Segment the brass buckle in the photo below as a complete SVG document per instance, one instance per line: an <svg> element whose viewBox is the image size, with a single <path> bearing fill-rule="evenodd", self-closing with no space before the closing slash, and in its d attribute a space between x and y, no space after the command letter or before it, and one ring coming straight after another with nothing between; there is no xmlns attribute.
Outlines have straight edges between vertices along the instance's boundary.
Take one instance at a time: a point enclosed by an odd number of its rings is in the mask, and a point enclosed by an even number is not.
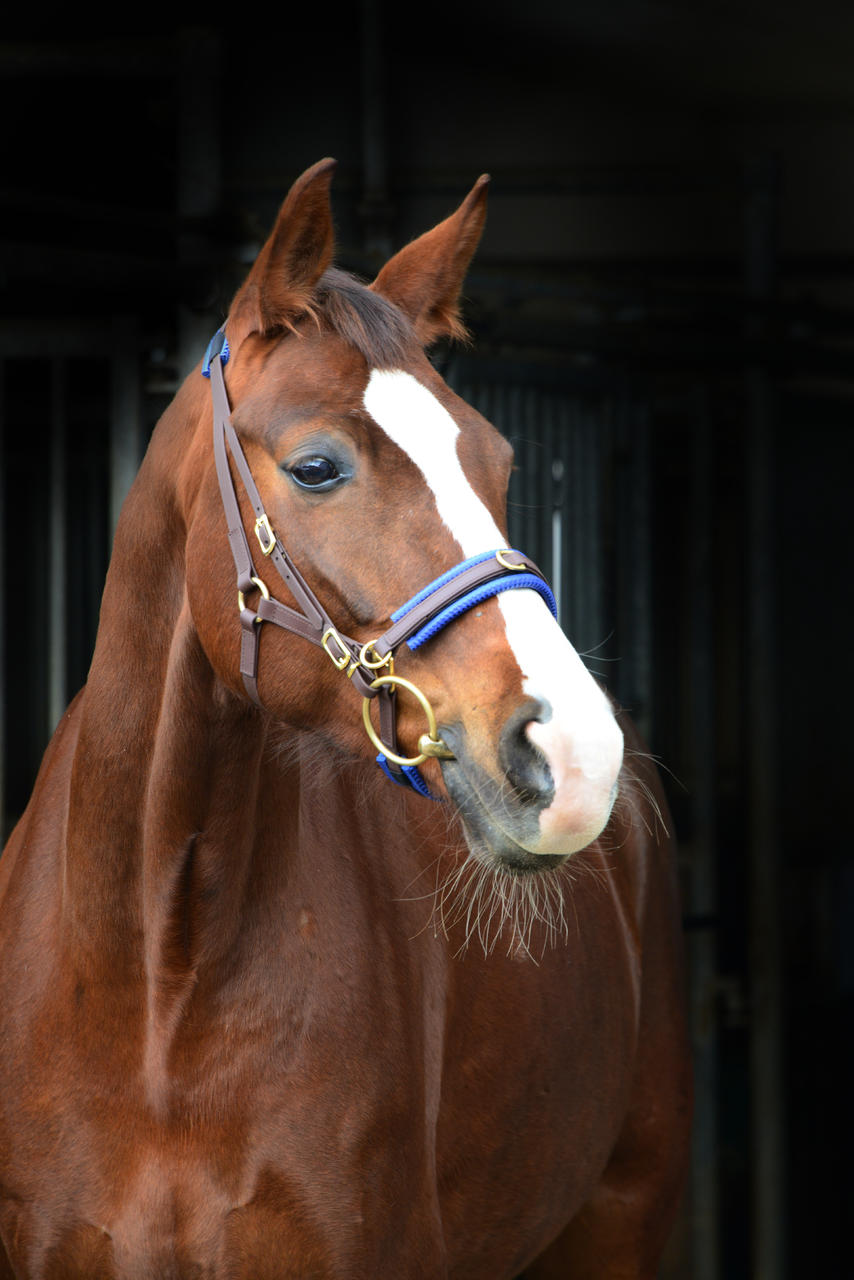
<svg viewBox="0 0 854 1280"><path fill-rule="evenodd" d="M526 563L512 563L503 558L507 555L513 552L511 548L505 548L495 552L495 557L500 565L507 570L516 571L521 571L527 568Z"/></svg>
<svg viewBox="0 0 854 1280"><path fill-rule="evenodd" d="M453 759L454 755L438 735L436 718L431 705L421 690L411 682L399 676L391 675L377 677L370 685L373 690L384 686L401 687L413 694L420 704L427 718L428 724L428 733L422 734L419 740L419 755L412 757L403 757L391 751L382 741L373 726L370 715L371 698L364 697L363 702L362 714L365 728L371 742L386 758L399 766L415 767L431 757L449 759Z"/></svg>
<svg viewBox="0 0 854 1280"><path fill-rule="evenodd" d="M259 590L264 600L270 600L269 592L264 582L260 578L252 576L251 580ZM242 613L245 608L245 597L243 592L238 589L238 604L239 612ZM263 620L256 614L254 621L259 622Z"/></svg>
<svg viewBox="0 0 854 1280"><path fill-rule="evenodd" d="M330 626L323 634L321 641L321 646L339 671L343 671L352 660L352 655L335 629ZM338 655L332 652L329 646L330 639L336 644L339 651Z"/></svg>
<svg viewBox="0 0 854 1280"><path fill-rule="evenodd" d="M266 557L271 554L276 544L276 537L271 527L268 516L264 512L255 520L254 530L263 554ZM262 530L267 542L262 538Z"/></svg>
<svg viewBox="0 0 854 1280"><path fill-rule="evenodd" d="M378 656L374 647L376 641L368 641L362 646L359 656L359 661L360 665L372 671L376 671L388 666L391 672L393 672L393 659L391 651L382 658Z"/></svg>

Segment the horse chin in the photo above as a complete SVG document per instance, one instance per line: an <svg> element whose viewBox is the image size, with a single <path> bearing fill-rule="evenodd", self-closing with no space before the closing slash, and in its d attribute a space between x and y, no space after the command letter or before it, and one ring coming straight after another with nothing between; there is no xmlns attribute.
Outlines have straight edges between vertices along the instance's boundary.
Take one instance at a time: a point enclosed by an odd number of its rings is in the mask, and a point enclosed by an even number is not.
<svg viewBox="0 0 854 1280"><path fill-rule="evenodd" d="M555 870L566 862L573 855L567 854L544 857L527 850L493 823L490 830L484 830L484 823L476 833L471 831L464 818L461 823L469 851L475 860L505 874L521 877L542 875Z"/></svg>
<svg viewBox="0 0 854 1280"><path fill-rule="evenodd" d="M541 839L537 808L514 802L495 784L485 787L481 781L474 782L458 760L442 762L442 774L450 798L456 808L470 852L477 861L493 866L496 870L520 876L537 875L557 869L576 852L591 842L598 832L578 845L568 839L565 849L544 854L536 851Z"/></svg>

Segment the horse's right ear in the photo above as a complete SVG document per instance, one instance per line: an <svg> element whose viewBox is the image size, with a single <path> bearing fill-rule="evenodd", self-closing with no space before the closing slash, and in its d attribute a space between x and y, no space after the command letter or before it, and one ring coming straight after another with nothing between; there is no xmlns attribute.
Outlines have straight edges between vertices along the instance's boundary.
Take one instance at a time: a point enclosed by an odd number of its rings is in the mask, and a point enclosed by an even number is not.
<svg viewBox="0 0 854 1280"><path fill-rule="evenodd" d="M460 292L470 262L479 242L485 221L489 175L482 175L458 209L441 223L404 247L387 262L370 287L397 305L411 321L422 344L427 345L439 337L463 338L467 335L459 313Z"/></svg>
<svg viewBox="0 0 854 1280"><path fill-rule="evenodd" d="M227 323L228 342L234 352L251 333L270 334L292 325L299 316L309 310L316 283L330 264L335 246L329 189L336 161L327 157L312 166L294 183L282 205L274 227L231 306Z"/></svg>

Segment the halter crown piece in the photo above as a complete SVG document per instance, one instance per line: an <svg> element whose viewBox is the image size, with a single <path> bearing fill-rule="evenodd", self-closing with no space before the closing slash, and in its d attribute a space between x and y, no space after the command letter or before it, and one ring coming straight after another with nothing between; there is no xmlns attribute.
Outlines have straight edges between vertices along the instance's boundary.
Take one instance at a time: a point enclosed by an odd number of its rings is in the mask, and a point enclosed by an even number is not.
<svg viewBox="0 0 854 1280"><path fill-rule="evenodd" d="M240 669L246 692L256 705L262 706L257 687L259 647L261 625L268 622L299 635L323 649L335 667L345 675L363 697L362 715L366 731L379 752L376 761L391 780L434 800L417 766L429 758L455 758L438 734L435 716L427 698L417 686L394 673L394 654L403 643L412 651L429 642L436 634L464 612L492 596L510 589L533 589L540 594L556 617L555 597L537 566L520 552L504 548L481 553L442 573L392 614L391 624L378 639L362 644L339 631L290 558L267 515L232 422L222 368L230 354L224 331L219 329L207 347L201 374L210 379L213 403L213 443L218 478L237 577L238 614L242 631ZM298 605L297 610L275 599L254 564L253 552L243 524L229 461L230 453L255 514L254 530L261 556L273 564ZM399 754L396 727L396 698L399 687L413 695L424 710L429 729L419 739L419 754L410 758ZM372 701L379 702L380 733L376 733L370 716ZM246 596L258 595L254 608L246 605Z"/></svg>

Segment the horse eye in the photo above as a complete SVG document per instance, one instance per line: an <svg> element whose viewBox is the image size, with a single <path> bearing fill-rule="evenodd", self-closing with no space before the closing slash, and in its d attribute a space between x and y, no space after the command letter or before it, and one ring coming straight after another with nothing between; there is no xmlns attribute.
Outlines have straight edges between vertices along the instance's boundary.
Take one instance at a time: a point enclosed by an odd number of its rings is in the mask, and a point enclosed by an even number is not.
<svg viewBox="0 0 854 1280"><path fill-rule="evenodd" d="M333 461L321 455L302 460L288 468L289 473L299 486L315 490L330 488L342 477Z"/></svg>

